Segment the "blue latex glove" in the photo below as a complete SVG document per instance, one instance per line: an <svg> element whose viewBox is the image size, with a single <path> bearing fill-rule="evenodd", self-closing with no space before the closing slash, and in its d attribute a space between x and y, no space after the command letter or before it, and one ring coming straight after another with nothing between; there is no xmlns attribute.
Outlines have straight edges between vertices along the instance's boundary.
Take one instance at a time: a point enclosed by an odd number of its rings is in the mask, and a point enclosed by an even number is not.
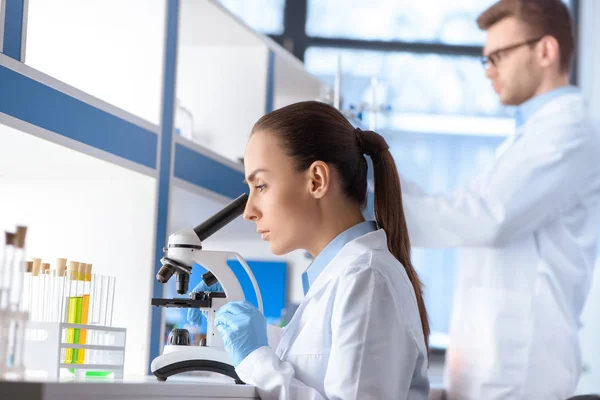
<svg viewBox="0 0 600 400"><path fill-rule="evenodd" d="M252 352L262 346L268 346L267 331L267 321L263 314L253 305L247 301L227 303L216 312L215 319L215 324L222 337L225 349L230 356L235 367Z"/></svg>
<svg viewBox="0 0 600 400"><path fill-rule="evenodd" d="M198 327L202 326L202 314L206 315L206 311L202 312L197 308L188 308L187 315L187 319L190 325ZM206 286L203 280L191 291L194 292L224 292L223 288L219 282L216 283L210 286Z"/></svg>

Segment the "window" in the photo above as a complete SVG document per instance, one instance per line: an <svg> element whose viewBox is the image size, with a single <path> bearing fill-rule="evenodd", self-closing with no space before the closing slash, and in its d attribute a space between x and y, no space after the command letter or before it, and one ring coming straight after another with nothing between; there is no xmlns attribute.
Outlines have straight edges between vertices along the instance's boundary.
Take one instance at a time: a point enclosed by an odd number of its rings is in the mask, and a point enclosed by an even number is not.
<svg viewBox="0 0 600 400"><path fill-rule="evenodd" d="M430 42L450 44L483 44L484 35L473 22L481 12L491 3L487 0L432 1L428 0L417 1L405 0L355 0L350 8L344 0L309 0L306 30L310 36L367 40L422 42Z"/></svg>
<svg viewBox="0 0 600 400"><path fill-rule="evenodd" d="M479 30L475 22L480 13L494 2L490 0L456 0L452 1L426 0L417 1L409 0L353 0L351 7L345 0L308 0L308 13L306 27L307 35L315 37L389 41L422 42L458 45L483 45L485 34Z"/></svg>
<svg viewBox="0 0 600 400"><path fill-rule="evenodd" d="M379 120L378 129L401 129L401 120L394 115L411 113L443 115L508 117L510 113L499 101L484 73L478 58L469 56L457 56L433 54L420 54L404 52L387 52L316 47L310 47L305 54L305 62L307 69L333 86L339 56L342 64L342 74L341 94L343 101L342 108L359 107L363 104L372 103L373 89L371 82L372 77L378 77L377 102L389 106L390 110Z"/></svg>
<svg viewBox="0 0 600 400"><path fill-rule="evenodd" d="M341 108L363 109L373 102L373 91L376 91L376 102L388 110L377 116L377 128L381 131L393 130L432 133L445 133L487 135L495 136L510 133L514 128L514 123L509 118L512 112L509 108L502 106L490 83L487 79L477 57L418 53L326 48L322 47L310 47L305 54L305 64L308 70L333 86L339 57L342 65ZM365 123L370 122L371 114L365 111L362 116ZM378 77L376 89L372 86L371 77ZM472 117L495 117L491 118L476 118Z"/></svg>
<svg viewBox="0 0 600 400"><path fill-rule="evenodd" d="M284 30L283 16L284 12L285 0L254 0L250 1L244 0L220 0L220 3L241 19L253 29L260 32L268 34L281 34Z"/></svg>

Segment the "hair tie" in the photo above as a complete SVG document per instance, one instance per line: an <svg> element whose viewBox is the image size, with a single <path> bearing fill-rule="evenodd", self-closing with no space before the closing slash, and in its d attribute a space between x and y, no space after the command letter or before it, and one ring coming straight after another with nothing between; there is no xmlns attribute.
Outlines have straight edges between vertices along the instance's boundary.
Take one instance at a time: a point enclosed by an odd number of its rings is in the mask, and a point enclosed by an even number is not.
<svg viewBox="0 0 600 400"><path fill-rule="evenodd" d="M370 130L364 131L357 127L354 131L358 144L361 153L367 155L371 157L376 156L385 151L389 149L388 144L382 136L375 132Z"/></svg>

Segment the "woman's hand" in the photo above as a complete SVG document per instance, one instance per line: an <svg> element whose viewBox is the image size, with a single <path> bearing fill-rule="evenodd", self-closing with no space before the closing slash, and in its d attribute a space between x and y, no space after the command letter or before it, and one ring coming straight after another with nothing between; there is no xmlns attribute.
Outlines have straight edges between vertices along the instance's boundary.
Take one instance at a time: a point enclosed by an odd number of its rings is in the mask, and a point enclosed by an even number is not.
<svg viewBox="0 0 600 400"><path fill-rule="evenodd" d="M225 349L232 359L234 366L237 367L242 360L255 350L263 346L268 346L267 331L267 323L263 314L253 305L247 301L229 302L223 306L217 311L214 323L221 335L223 340Z"/></svg>

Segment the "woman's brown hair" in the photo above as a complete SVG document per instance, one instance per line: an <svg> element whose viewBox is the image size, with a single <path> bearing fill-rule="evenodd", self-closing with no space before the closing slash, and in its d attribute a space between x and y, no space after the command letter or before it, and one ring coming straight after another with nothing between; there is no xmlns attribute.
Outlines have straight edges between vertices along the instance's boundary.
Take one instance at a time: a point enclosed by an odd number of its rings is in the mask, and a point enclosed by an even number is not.
<svg viewBox="0 0 600 400"><path fill-rule="evenodd" d="M411 247L402 202L400 181L395 162L384 138L375 132L355 129L345 117L336 109L324 103L313 101L292 104L274 111L260 118L252 129L252 134L259 131L277 135L284 152L294 160L295 166L299 171L306 171L314 161L322 161L335 167L341 177L343 189L346 195L364 208L366 204L367 194L367 161L364 155L368 155L372 159L374 178L374 208L376 223L386 232L389 250L404 267L415 292L427 349L430 330L427 313L423 297L423 286L411 262Z"/></svg>

